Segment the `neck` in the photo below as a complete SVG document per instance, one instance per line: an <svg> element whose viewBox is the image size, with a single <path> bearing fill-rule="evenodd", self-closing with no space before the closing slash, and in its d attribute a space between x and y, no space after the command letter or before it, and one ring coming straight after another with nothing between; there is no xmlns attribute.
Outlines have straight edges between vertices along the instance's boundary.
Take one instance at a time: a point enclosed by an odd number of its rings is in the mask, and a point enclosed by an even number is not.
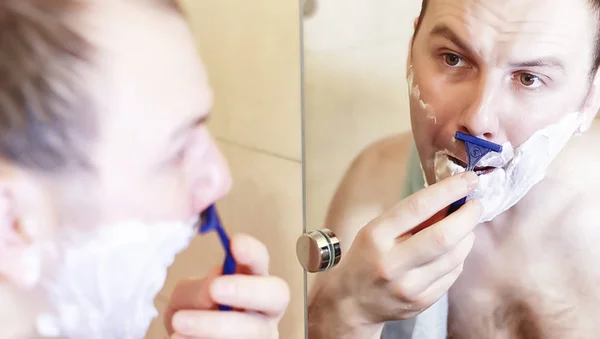
<svg viewBox="0 0 600 339"><path fill-rule="evenodd" d="M31 303L26 293L5 282L0 281L0 300L2 301L0 305L0 338L28 339L35 338L34 329L34 310Z"/></svg>
<svg viewBox="0 0 600 339"><path fill-rule="evenodd" d="M536 238L549 229L558 229L569 226L561 223L566 213L569 213L573 206L573 201L576 201L581 193L581 190L573 186L563 177L556 177L552 175L547 175L547 177L534 186L517 204L498 216L493 220L485 224L484 228L487 230L496 242L500 242L508 238L512 238L516 235L533 238Z"/></svg>

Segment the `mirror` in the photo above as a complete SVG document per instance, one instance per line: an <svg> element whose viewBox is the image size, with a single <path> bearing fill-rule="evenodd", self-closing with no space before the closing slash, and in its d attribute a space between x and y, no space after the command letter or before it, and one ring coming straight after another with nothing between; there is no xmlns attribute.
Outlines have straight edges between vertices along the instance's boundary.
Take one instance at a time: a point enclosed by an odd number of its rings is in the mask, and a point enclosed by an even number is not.
<svg viewBox="0 0 600 339"><path fill-rule="evenodd" d="M592 308L600 309L594 288L596 273L589 237L598 238L598 228L591 229L596 213L586 197L595 201L600 185L595 170L600 162L596 149L600 126L596 118L600 105L597 12L589 12L589 1L571 2L564 0L547 1L543 8L539 1L500 2L491 0L466 1L407 1L309 0L303 21L304 80L305 200L306 235L298 241L299 258L312 274L307 274L308 338L449 338L552 337L547 329L561 321L543 316L538 310L560 309L579 321L560 337L593 337L598 327L591 317L575 310L593 297ZM555 284L552 275L561 276L566 268L586 282ZM568 295L558 302L552 295Z"/></svg>

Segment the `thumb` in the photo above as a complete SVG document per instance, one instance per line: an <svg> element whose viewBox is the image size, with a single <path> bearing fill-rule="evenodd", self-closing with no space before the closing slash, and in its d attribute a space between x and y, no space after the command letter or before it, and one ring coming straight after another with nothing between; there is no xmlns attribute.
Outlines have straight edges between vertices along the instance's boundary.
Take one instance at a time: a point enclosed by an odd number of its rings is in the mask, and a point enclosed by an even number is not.
<svg viewBox="0 0 600 339"><path fill-rule="evenodd" d="M221 274L222 266L212 268L206 277L202 278L188 278L178 282L173 291L163 319L165 327L169 335L173 334L172 319L175 313L180 310L206 310L214 308L216 305L210 297L209 288L212 281Z"/></svg>

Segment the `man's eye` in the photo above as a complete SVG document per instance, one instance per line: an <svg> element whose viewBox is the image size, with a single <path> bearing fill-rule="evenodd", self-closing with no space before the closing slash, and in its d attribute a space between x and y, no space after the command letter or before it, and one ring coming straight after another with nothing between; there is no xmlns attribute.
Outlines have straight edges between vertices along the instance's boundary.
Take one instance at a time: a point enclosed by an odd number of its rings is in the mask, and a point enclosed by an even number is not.
<svg viewBox="0 0 600 339"><path fill-rule="evenodd" d="M459 66L462 61L463 61L462 57L452 53L446 53L443 55L445 64L451 67L455 67Z"/></svg>
<svg viewBox="0 0 600 339"><path fill-rule="evenodd" d="M512 83L516 90L536 91L547 85L541 76L540 76L525 72L520 72L512 75Z"/></svg>
<svg viewBox="0 0 600 339"><path fill-rule="evenodd" d="M523 86L530 88L536 88L540 86L541 82L540 78L534 75L527 73L521 73L519 76L519 80Z"/></svg>
<svg viewBox="0 0 600 339"><path fill-rule="evenodd" d="M173 157L173 161L180 162L185 158L186 151L186 147L183 147L175 153Z"/></svg>
<svg viewBox="0 0 600 339"><path fill-rule="evenodd" d="M170 166L176 166L178 167L185 159L187 151L187 147L181 147L176 151L172 153L171 153L169 157L167 162L169 167Z"/></svg>

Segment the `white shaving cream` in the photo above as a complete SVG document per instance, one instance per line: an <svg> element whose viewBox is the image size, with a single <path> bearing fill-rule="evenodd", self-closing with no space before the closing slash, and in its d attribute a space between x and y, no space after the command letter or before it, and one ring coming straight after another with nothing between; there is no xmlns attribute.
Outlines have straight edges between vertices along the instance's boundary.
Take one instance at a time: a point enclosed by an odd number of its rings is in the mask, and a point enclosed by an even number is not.
<svg viewBox="0 0 600 339"><path fill-rule="evenodd" d="M480 167L490 166L497 167L490 173L480 175L477 189L467 199L477 198L481 200L484 210L483 214L480 219L481 223L489 221L513 206L536 184L542 180L548 167L569 140L577 131L580 125L581 112L576 112L567 115L557 123L540 130L535 133L526 141L515 149L510 143L504 143L502 153L490 152L476 164ZM435 154L434 165L436 182L458 173L464 172L465 168L454 163L448 156L449 152L442 151Z"/></svg>
<svg viewBox="0 0 600 339"><path fill-rule="evenodd" d="M154 299L163 286L167 276L167 269L173 262L176 255L187 247L196 233L196 218L189 222L173 222L149 223L134 220L122 222L91 229L62 228L53 240L43 244L37 248L40 272L36 275L38 279L30 294L34 302L38 307L35 323L39 338L99 339L143 338L151 322L158 314L154 304Z"/></svg>
<svg viewBox="0 0 600 339"><path fill-rule="evenodd" d="M414 84L414 75L412 65L409 68L407 75L407 80L409 92L410 96L417 100L420 106L420 108L426 111L427 117L430 120L435 124L437 123L437 119L435 113L433 109L430 105L425 103L421 98L421 94L418 85Z"/></svg>

